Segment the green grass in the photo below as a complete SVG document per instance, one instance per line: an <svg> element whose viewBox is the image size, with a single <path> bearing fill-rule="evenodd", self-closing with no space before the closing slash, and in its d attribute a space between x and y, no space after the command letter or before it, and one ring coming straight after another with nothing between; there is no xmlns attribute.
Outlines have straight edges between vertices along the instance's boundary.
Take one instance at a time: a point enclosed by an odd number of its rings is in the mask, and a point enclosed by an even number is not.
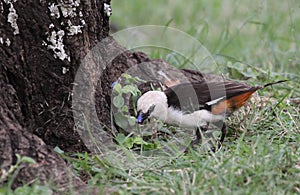
<svg viewBox="0 0 300 195"><path fill-rule="evenodd" d="M242 62L245 67L239 73L251 72L257 75L246 82L253 84L258 84L273 80L288 78L291 82L260 91L258 96L272 97L274 101L265 101L265 105L258 108L258 101L238 112L227 121L230 127L230 131L221 150L215 153L206 154L196 151L186 156L181 156L165 158L150 158L146 161L140 157L134 160L130 168L124 165L118 168L119 172L114 172L109 179L102 177L97 184L109 183L105 187L111 188L121 194L212 194L300 194L300 127L299 106L286 103L289 98L299 97L300 49L300 19L300 2L291 0L285 2L279 1L237 1L233 0L221 1L195 1L185 2L178 0L167 1L151 0L136 0L120 1L114 0L112 4L113 14L110 21L121 29L134 26L149 24L170 26L186 32L200 41L214 56L219 65L229 69L228 62L233 63ZM163 52L158 51L151 56L155 58L167 58ZM229 70L229 77L243 78ZM117 167L111 167L107 171L114 169Z"/></svg>
<svg viewBox="0 0 300 195"><path fill-rule="evenodd" d="M230 134L223 145L222 149L214 153L201 151L201 149L193 151L187 155L176 155L142 156L123 148L120 152L101 158L95 155L79 154L77 160L71 160L77 173L84 172L91 178L88 181L91 186L97 186L103 194L107 193L124 194L299 194L300 184L300 164L299 107L292 107L282 102L279 106L275 103L266 102L267 106L260 108L255 108L253 104L247 108L243 109L229 120ZM271 107L275 114L269 111Z"/></svg>
<svg viewBox="0 0 300 195"><path fill-rule="evenodd" d="M264 101L266 105L259 107L259 102L250 103L248 107L242 109L227 120L229 127L229 134L220 150L215 153L206 153L200 150L193 151L187 155L141 156L129 150L121 149L123 155L112 154L102 158L95 155L78 154L68 159L69 163L73 164L75 173L79 175L85 174L89 185L99 188L102 194L235 194L300 194L300 105L290 104L287 99L300 97L300 51L300 2L296 0L280 1L249 1L228 0L224 1L213 0L207 1L153 0L112 0L113 14L110 21L121 29L129 27L148 24L167 25L186 32L200 41L215 57L218 63L226 68L231 63L242 62L246 68L234 75L229 69L229 75L237 78L242 78L242 74L250 70L251 74L256 71L257 78L252 77L247 82L253 84L257 84L272 80L287 78L292 81L259 92L259 96L272 97L273 101ZM158 52L151 57L167 58L163 53Z"/></svg>
<svg viewBox="0 0 300 195"><path fill-rule="evenodd" d="M248 0L246 1L230 0L222 1L208 1L202 0L185 3L179 0L166 1L154 0L149 1L145 0L133 0L121 1L116 0L112 2L113 14L111 18L112 23L117 25L121 29L129 27L150 24L171 26L188 33L197 39L214 54L219 54L231 57L240 61L260 67L267 67L268 70L279 72L292 72L291 69L299 71L299 49L300 39L299 35L300 29L299 22L300 24L299 2L295 0L290 0L285 2L277 1L261 1L257 0L253 1Z"/></svg>

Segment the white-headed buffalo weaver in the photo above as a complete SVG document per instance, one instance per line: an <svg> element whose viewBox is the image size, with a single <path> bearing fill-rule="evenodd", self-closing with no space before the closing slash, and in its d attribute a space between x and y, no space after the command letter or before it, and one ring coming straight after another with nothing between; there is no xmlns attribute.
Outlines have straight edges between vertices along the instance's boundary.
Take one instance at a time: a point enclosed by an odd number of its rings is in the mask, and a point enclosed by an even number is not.
<svg viewBox="0 0 300 195"><path fill-rule="evenodd" d="M190 145L191 147L201 141L201 135L200 131L206 131L209 123L221 121L223 122L221 133L220 143L223 143L227 130L223 117L228 116L243 106L244 106L253 93L268 86L287 81L283 80L271 83L261 86L251 86L247 84L235 81L228 80L220 81L220 79L213 79L209 80L203 79L196 82L175 84L162 91L149 91L143 94L137 101L137 110L138 112L137 121L140 125L148 118L154 117L163 121L168 124L184 127L191 127L196 128L196 138ZM213 78L214 76L210 74L209 77ZM220 78L217 74L215 78Z"/></svg>

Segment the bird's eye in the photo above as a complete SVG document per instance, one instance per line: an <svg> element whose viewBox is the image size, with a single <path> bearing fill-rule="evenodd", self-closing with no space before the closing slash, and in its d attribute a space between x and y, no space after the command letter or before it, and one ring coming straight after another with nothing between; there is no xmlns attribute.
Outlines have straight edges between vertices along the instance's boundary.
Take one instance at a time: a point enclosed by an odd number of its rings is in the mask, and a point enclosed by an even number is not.
<svg viewBox="0 0 300 195"><path fill-rule="evenodd" d="M143 118L145 119L148 118L153 111L155 107L155 105L152 105L148 110L147 112L143 114Z"/></svg>
<svg viewBox="0 0 300 195"><path fill-rule="evenodd" d="M149 116L154 110L155 106L156 105L152 105L149 109L147 113L148 113Z"/></svg>

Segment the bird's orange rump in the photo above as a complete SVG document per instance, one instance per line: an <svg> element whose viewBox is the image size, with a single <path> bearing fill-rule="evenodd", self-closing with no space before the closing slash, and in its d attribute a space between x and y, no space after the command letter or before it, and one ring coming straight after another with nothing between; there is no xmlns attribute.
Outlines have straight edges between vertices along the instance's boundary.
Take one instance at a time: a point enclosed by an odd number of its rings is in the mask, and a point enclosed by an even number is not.
<svg viewBox="0 0 300 195"><path fill-rule="evenodd" d="M232 97L228 99L221 101L217 104L213 106L211 110L212 114L217 115L225 113L227 114L231 114L235 111L237 110L245 104L251 96L256 90L252 90L254 91L249 91Z"/></svg>

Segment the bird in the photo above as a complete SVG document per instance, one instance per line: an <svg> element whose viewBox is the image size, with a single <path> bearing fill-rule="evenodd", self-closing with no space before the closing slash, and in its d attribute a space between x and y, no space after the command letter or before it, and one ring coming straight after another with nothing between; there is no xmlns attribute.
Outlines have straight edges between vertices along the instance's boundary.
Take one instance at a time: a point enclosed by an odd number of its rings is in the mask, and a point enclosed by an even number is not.
<svg viewBox="0 0 300 195"><path fill-rule="evenodd" d="M288 80L282 80L265 84L261 86L252 86L243 82L225 79L218 75L203 73L194 70L182 69L184 74L195 75L202 77L199 79L195 79L190 82L179 83L177 82L165 87L163 91L157 90L145 92L137 101L136 107L137 113L136 119L139 124L143 124L145 120L152 118L156 118L168 124L181 127L196 128L196 137L190 144L189 148L193 148L195 144L201 143L201 132L207 131L209 123L222 121L221 136L219 143L219 148L225 138L227 131L227 127L225 123L225 117L229 116L240 108L244 106L249 99L256 91L275 84L284 82ZM188 148L184 151L188 153Z"/></svg>

